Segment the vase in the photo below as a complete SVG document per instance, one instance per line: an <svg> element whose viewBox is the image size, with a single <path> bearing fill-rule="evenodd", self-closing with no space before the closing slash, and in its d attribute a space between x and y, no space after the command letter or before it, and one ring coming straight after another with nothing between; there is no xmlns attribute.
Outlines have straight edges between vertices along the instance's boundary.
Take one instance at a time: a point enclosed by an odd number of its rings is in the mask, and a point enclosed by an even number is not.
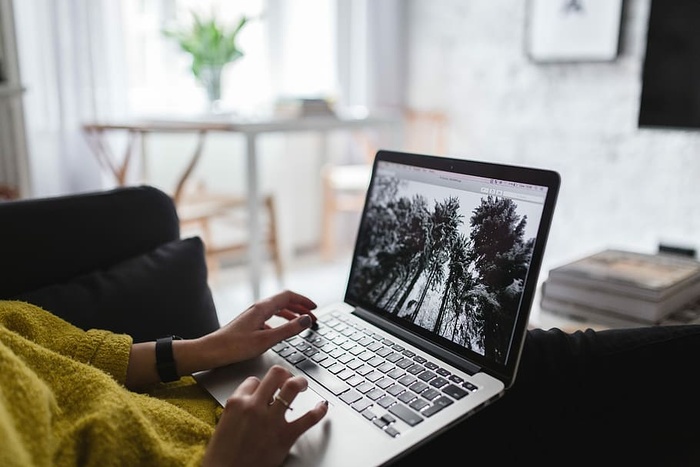
<svg viewBox="0 0 700 467"><path fill-rule="evenodd" d="M221 106L221 77L223 66L207 66L201 68L200 75L200 80L205 89L207 96L210 111L215 113L219 111Z"/></svg>

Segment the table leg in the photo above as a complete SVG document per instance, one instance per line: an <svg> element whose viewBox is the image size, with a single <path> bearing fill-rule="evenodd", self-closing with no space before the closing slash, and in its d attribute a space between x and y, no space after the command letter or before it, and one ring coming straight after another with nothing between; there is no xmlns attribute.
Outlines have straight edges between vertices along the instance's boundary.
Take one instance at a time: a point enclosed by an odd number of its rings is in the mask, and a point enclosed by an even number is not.
<svg viewBox="0 0 700 467"><path fill-rule="evenodd" d="M253 300L256 301L260 298L261 280L261 257L262 253L261 230L259 211L260 209L260 199L258 175L256 149L256 134L246 134L247 180L249 224L249 259L250 277L253 295Z"/></svg>

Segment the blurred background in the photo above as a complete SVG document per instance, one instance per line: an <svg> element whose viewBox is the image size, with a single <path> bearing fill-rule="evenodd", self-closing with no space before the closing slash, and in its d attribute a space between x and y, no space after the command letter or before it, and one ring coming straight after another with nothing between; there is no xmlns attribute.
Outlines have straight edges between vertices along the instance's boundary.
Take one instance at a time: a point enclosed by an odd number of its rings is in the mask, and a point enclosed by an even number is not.
<svg viewBox="0 0 700 467"><path fill-rule="evenodd" d="M20 197L40 197L116 187L114 176L98 161L82 130L85 122L122 121L159 116L188 120L225 119L254 121L291 113L304 103L325 103L332 112L350 111L354 115L395 115L400 131L380 127L331 133L320 151L316 133L266 133L257 143L260 190L274 195L277 239L282 248L283 280L271 279L264 292L281 286L300 289L321 301L341 297L356 227L357 212L336 213L331 234L323 225L325 187L320 169L330 164L365 164L377 148L416 150L433 154L547 168L561 173L562 187L542 271L607 247L655 252L660 242L697 248L700 219L696 206L700 197L700 137L698 133L698 57L692 58L700 41L696 26L699 12L693 1L611 0L255 0L0 0L0 138L0 183ZM247 17L236 38L243 55L222 67L220 94L214 103L191 69L192 56L164 31L193 26L193 12L231 28ZM211 133L192 178L210 190L242 195L246 194L245 137L225 132ZM129 168L128 183L149 183L170 191L197 144L196 134L152 134L148 140L148 158L138 158ZM245 284L245 264L231 260L220 265L219 280ZM109 140L117 157L129 146L127 137L115 136ZM250 301L250 295L226 289L232 300ZM321 255L324 235L332 236L334 248ZM422 129L410 126L421 119L429 121ZM430 141L419 146L408 142L421 138Z"/></svg>

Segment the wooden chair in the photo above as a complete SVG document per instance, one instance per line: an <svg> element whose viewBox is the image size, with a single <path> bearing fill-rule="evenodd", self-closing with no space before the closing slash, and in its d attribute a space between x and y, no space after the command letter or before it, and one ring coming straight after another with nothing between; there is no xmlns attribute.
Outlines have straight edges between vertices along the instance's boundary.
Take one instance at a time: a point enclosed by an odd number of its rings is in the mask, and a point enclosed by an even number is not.
<svg viewBox="0 0 700 467"><path fill-rule="evenodd" d="M326 260L332 259L336 252L336 226L339 215L343 213L359 213L363 208L370 177L373 158L378 148L377 143L363 135L358 140L366 157L366 162L358 164L328 164L324 166L321 173L323 198L321 244L321 255ZM410 152L419 152L437 154L444 154L446 147L446 134L448 119L444 112L408 109L404 110L404 123L402 147L398 149Z"/></svg>
<svg viewBox="0 0 700 467"><path fill-rule="evenodd" d="M0 201L9 201L19 199L19 190L13 186L5 185L0 185Z"/></svg>
<svg viewBox="0 0 700 467"><path fill-rule="evenodd" d="M203 181L194 179L193 174L202 156L206 137L208 132L200 129L197 133L197 145L187 165L179 177L171 194L178 212L183 236L200 235L205 245L209 271L214 275L218 272L222 262L228 257L245 255L248 251L249 243L247 236L247 199L243 196L210 190ZM147 134L156 132L123 125L91 125L82 126L89 145L102 165L111 172L120 186L128 185L129 167L140 138L142 159L145 155L145 139ZM264 239L263 244L273 262L278 280L282 282L283 266L279 243L277 239L277 227L273 194L268 194L261 197L262 216L264 224ZM127 131L127 143L124 155L119 162L111 151L106 139L106 133L116 130Z"/></svg>

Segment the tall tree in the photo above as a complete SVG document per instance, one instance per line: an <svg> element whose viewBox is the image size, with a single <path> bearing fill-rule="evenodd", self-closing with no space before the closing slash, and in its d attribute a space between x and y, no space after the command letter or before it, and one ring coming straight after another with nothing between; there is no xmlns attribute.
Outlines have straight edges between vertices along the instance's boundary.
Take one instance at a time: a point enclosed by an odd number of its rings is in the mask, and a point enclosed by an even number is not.
<svg viewBox="0 0 700 467"><path fill-rule="evenodd" d="M482 199L480 206L474 209L470 222L472 229L470 235L473 246L471 253L481 283L486 287L486 294L480 298L480 305L494 325L484 330L484 352L500 361L504 361L511 330L516 319L517 305L514 301L517 285L522 284L531 255L532 240L527 241L523 239L527 216L520 217L517 213L517 206L512 199L489 196Z"/></svg>

